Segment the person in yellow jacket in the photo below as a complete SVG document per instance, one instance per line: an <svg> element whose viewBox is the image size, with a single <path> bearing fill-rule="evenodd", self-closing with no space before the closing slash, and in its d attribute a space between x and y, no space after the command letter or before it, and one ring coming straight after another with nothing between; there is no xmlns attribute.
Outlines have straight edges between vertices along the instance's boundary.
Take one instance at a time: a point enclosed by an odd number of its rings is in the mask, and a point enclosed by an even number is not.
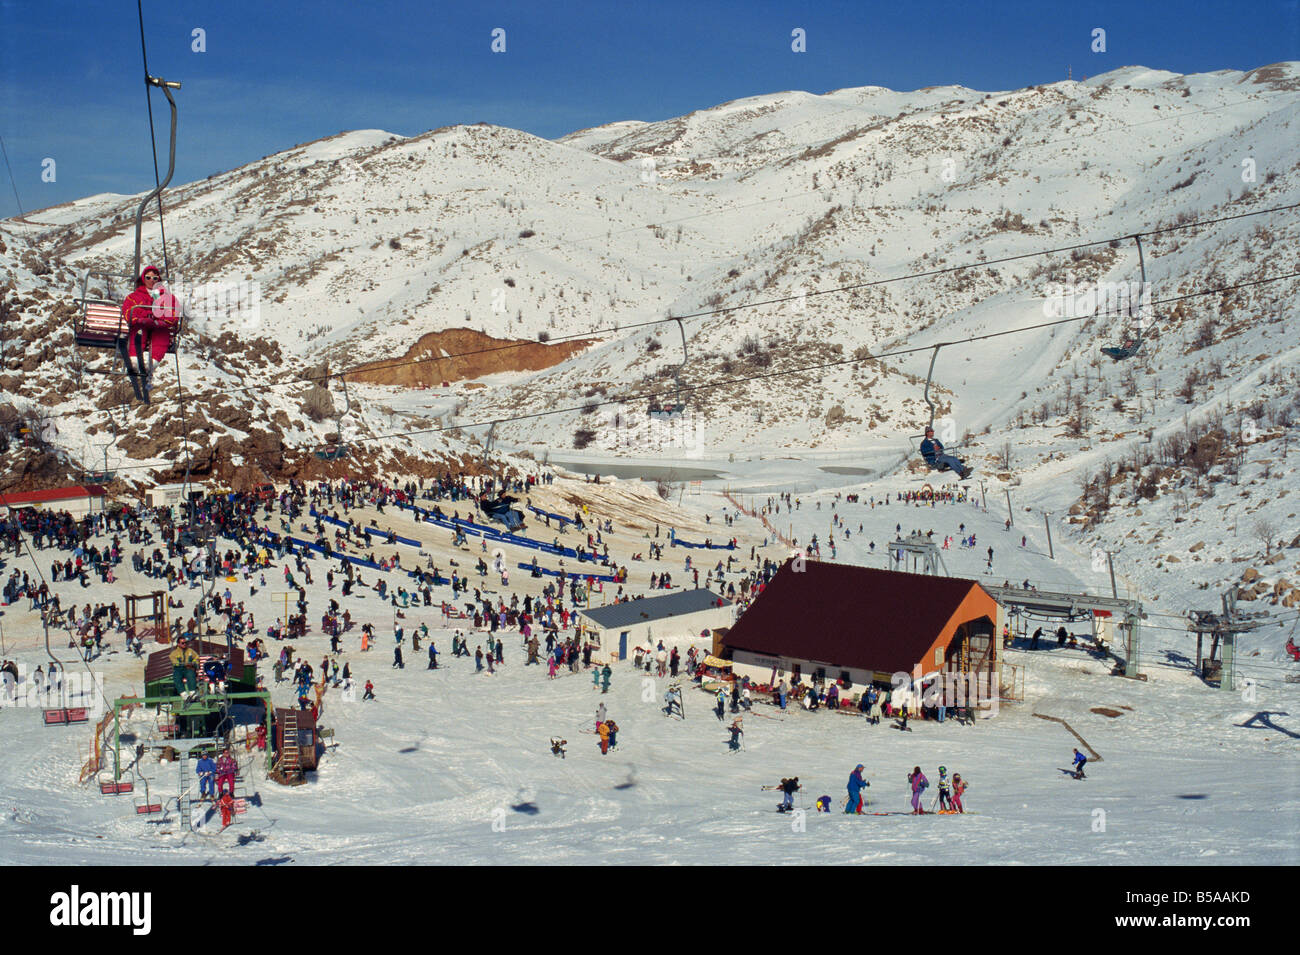
<svg viewBox="0 0 1300 955"><path fill-rule="evenodd" d="M196 651L190 647L185 639L181 638L169 656L173 668L172 675L174 689L179 696L187 690L197 691L197 679L196 674L199 664L199 657Z"/></svg>
<svg viewBox="0 0 1300 955"><path fill-rule="evenodd" d="M607 722L602 722L598 724L597 731L600 737L599 744L602 755L606 755L608 753L610 738L610 728Z"/></svg>

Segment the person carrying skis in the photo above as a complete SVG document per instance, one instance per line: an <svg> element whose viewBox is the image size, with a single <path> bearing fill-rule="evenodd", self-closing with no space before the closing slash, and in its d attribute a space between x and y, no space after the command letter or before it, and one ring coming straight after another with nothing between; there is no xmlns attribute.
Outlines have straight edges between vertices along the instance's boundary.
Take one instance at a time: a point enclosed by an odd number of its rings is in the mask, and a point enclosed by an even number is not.
<svg viewBox="0 0 1300 955"><path fill-rule="evenodd" d="M858 764L850 776L847 783L848 797L845 810L845 814L861 814L863 806L862 790L869 786L869 782L864 779L862 773L865 768L863 764Z"/></svg>
<svg viewBox="0 0 1300 955"><path fill-rule="evenodd" d="M730 737L729 744L730 751L738 751L741 747L741 738L743 735L743 731L740 718L736 718L731 724L729 728Z"/></svg>
<svg viewBox="0 0 1300 955"><path fill-rule="evenodd" d="M917 765L912 772L908 774L907 778L912 790L912 815L926 814L920 805L923 792L929 785L928 780Z"/></svg>
<svg viewBox="0 0 1300 955"><path fill-rule="evenodd" d="M952 803L955 808L956 812L964 814L964 807L962 801L963 794L967 790L968 785L959 774L954 774L953 779L953 790Z"/></svg>
<svg viewBox="0 0 1300 955"><path fill-rule="evenodd" d="M680 699L678 695L680 692L679 688L674 687L670 687L664 694L665 706L665 716L673 716L675 711L679 715L684 716Z"/></svg>
<svg viewBox="0 0 1300 955"><path fill-rule="evenodd" d="M960 459L944 453L944 445L934 437L934 430L931 426L925 429L925 437L920 446L920 451L924 460L929 467L938 471L951 470L955 472L963 479L968 478L971 472Z"/></svg>
<svg viewBox="0 0 1300 955"><path fill-rule="evenodd" d="M951 797L951 785L947 775L946 767L940 765L939 770L938 792L939 808L939 812L953 812L953 807Z"/></svg>
<svg viewBox="0 0 1300 955"><path fill-rule="evenodd" d="M1087 757L1082 754L1076 747L1074 753L1073 765L1074 771L1071 776L1076 779L1081 779L1085 778L1084 768L1087 762Z"/></svg>
<svg viewBox="0 0 1300 955"><path fill-rule="evenodd" d="M793 810L793 803L794 793L802 788L801 787L797 776L792 778L783 778L778 788L783 792L783 799L782 803L778 805L778 812L787 812Z"/></svg>

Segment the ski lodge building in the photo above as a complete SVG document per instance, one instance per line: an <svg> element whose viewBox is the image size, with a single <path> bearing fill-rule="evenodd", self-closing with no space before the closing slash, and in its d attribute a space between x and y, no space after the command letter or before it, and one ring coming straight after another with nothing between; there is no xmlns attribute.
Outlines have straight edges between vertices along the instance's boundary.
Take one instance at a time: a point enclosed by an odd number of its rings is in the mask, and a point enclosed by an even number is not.
<svg viewBox="0 0 1300 955"><path fill-rule="evenodd" d="M686 645L698 639L703 631L730 626L734 618L734 604L706 588L676 591L654 597L647 597L578 611L584 637L594 638L603 651L617 651L617 659L626 659L635 646L653 647L661 640L670 648L673 644Z"/></svg>
<svg viewBox="0 0 1300 955"><path fill-rule="evenodd" d="M66 512L77 518L104 511L106 490L102 485L88 484L22 493L7 493L0 497L0 506L7 512L23 508L43 509L58 512Z"/></svg>
<svg viewBox="0 0 1300 955"><path fill-rule="evenodd" d="M889 686L898 672L927 685L939 675L949 688L960 674L968 691L990 699L1000 693L999 605L976 581L806 560L800 565L789 559L721 641L737 675L765 685L786 676L792 685L822 678L857 690L872 682Z"/></svg>

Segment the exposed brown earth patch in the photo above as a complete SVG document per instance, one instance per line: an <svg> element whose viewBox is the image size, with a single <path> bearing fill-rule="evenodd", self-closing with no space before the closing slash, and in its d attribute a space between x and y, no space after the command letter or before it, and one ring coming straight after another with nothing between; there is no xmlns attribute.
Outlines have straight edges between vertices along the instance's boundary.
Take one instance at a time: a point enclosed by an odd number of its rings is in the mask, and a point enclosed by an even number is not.
<svg viewBox="0 0 1300 955"><path fill-rule="evenodd" d="M349 381L408 387L436 387L444 381L453 382L505 371L536 371L551 367L595 344L599 339L582 339L550 344L527 340L498 339L468 328L455 328L424 334L402 357L360 365L346 375Z"/></svg>

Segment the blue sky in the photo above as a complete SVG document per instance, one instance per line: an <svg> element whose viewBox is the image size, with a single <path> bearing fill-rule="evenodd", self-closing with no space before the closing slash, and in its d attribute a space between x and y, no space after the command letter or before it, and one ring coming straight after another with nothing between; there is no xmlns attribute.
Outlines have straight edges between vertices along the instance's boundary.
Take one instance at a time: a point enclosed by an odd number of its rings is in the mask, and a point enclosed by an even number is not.
<svg viewBox="0 0 1300 955"><path fill-rule="evenodd" d="M1179 72L1243 69L1300 57L1300 0L1238 0L1234 2L961 2L707 2L429 2L322 0L309 4L242 0L143 0L150 72L183 82L176 182L190 181L341 130L376 127L405 135L456 123L486 121L549 137L621 119L657 120L744 96L794 89L816 92L868 84L906 90L947 83L994 91L1054 81L1136 64ZM153 186L135 0L0 0L0 129L24 210L31 210L103 191L136 192ZM7 172L0 166L0 217L18 212ZM160 140L165 139L166 102L155 93L154 110ZM1091 52L1091 30L1107 30L1107 52ZM791 30L806 30L807 53L791 52ZM506 30L506 53L491 52L492 29ZM55 182L42 182L42 161L55 159ZM206 52L192 51L194 29L205 30Z"/></svg>

